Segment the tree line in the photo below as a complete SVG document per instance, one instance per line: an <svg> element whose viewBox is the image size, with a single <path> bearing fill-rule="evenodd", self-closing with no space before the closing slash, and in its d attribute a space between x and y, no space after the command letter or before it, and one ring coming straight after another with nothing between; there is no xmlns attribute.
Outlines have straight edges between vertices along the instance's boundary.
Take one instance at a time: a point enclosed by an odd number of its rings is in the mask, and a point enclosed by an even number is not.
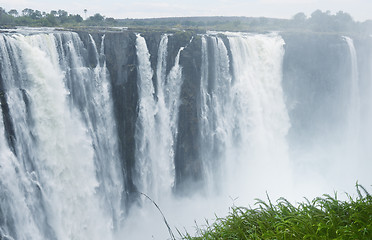
<svg viewBox="0 0 372 240"><path fill-rule="evenodd" d="M301 12L296 14L291 19L282 19L262 17L182 17L164 18L142 19L122 19L117 21L121 24L129 26L148 27L154 27L161 26L164 28L170 28L175 26L179 28L195 28L208 30L249 31L302 31L325 32L342 32L367 33L372 34L372 20L361 22L354 21L351 15L342 11L333 14L329 11L316 10L309 16Z"/></svg>
<svg viewBox="0 0 372 240"><path fill-rule="evenodd" d="M79 26L103 26L108 25L112 26L116 24L116 20L113 18L107 18L98 13L94 14L95 15L89 17L85 20L78 14L70 14L64 10L53 10L48 13L37 10L26 8L19 12L15 9L8 10L7 12L4 8L0 7L0 26L4 27L23 26L38 27Z"/></svg>
<svg viewBox="0 0 372 240"><path fill-rule="evenodd" d="M353 20L352 16L346 12L340 11L334 14L329 11L322 12L321 10L315 10L309 18L302 12L295 14L292 18L292 23L295 27L300 28L306 29L318 32L365 32L372 33L372 20L368 20L363 22L358 22Z"/></svg>
<svg viewBox="0 0 372 240"><path fill-rule="evenodd" d="M184 17L164 18L142 19L115 19L110 17L106 17L98 13L91 16L84 20L79 14L70 14L64 10L53 10L48 13L26 8L19 12L14 9L8 11L0 7L0 27L28 26L35 27L52 27L107 26L124 26L134 28L168 29L172 28L181 29L207 30L236 31L303 31L326 32L344 32L365 33L372 34L372 20L361 22L354 21L351 15L342 11L333 14L329 11L315 10L309 17L305 14L301 12L296 14L290 19L281 19L261 17ZM85 14L88 10L84 9Z"/></svg>

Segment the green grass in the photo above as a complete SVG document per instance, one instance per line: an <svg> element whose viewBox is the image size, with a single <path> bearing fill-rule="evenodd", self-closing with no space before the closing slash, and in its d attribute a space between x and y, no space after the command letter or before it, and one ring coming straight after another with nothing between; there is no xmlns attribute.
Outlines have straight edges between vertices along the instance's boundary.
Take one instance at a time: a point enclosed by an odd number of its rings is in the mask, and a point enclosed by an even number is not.
<svg viewBox="0 0 372 240"><path fill-rule="evenodd" d="M283 198L278 199L275 205L268 199L268 203L257 198L255 208L233 207L227 218L218 218L211 226L207 221L207 226L203 229L197 227L197 236L192 236L188 233L183 235L183 239L197 240L202 239L281 239L349 239L368 240L372 239L372 196L367 192L365 188L357 183L356 188L358 195L354 200L349 194L347 201L342 201L337 199L337 194L333 197L327 194L310 201L305 198L304 202L300 203L295 206Z"/></svg>

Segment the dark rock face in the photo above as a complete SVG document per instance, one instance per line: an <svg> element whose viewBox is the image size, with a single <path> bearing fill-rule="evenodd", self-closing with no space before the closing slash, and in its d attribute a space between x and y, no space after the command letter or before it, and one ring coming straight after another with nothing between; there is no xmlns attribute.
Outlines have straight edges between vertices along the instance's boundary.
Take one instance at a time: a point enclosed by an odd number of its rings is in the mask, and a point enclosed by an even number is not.
<svg viewBox="0 0 372 240"><path fill-rule="evenodd" d="M132 169L134 168L135 160L135 125L137 117L138 90L137 89L137 63L135 45L136 36L132 33L123 33L117 34L113 33L106 35L105 48L107 67L111 77L113 101L119 139L119 150L122 157L122 168L124 172L126 187L126 194L128 199L127 203L132 201L137 196L135 184L133 184Z"/></svg>
<svg viewBox="0 0 372 240"><path fill-rule="evenodd" d="M201 73L201 37L196 37L184 50L181 54L180 59L180 65L183 66L183 82L181 90L181 104L179 110L179 114L178 133L176 146L175 163L176 172L175 191L181 194L187 189L195 191L195 188L190 188L190 184L197 184L201 182L202 178L202 166L200 158L199 150L199 120L198 116Z"/></svg>
<svg viewBox="0 0 372 240"><path fill-rule="evenodd" d="M14 127L11 120L9 113L9 108L8 104L6 100L5 91L3 88L4 84L3 81L2 76L0 73L0 102L3 118L5 134L7 138L8 144L13 153L16 155L15 146L15 136ZM0 72L1 72L1 68L0 67Z"/></svg>
<svg viewBox="0 0 372 240"><path fill-rule="evenodd" d="M175 65L175 59L178 52L181 47L185 47L190 41L193 36L194 36L193 33L189 32L178 32L174 34L169 36L168 45L167 68L166 73L168 74L173 66Z"/></svg>

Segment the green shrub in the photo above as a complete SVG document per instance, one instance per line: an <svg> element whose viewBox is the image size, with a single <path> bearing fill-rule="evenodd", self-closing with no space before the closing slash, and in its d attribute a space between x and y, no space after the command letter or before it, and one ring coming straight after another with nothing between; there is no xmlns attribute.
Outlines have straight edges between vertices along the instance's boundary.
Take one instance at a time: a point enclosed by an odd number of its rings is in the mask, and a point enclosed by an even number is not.
<svg viewBox="0 0 372 240"><path fill-rule="evenodd" d="M365 240L372 239L372 198L365 188L357 183L356 186L358 197L355 199L348 195L348 201L342 201L337 199L337 194L333 197L326 194L311 201L305 198L305 202L300 203L296 206L292 205L290 202L283 198L278 199L274 206L268 197L268 202L257 199L255 208L234 207L226 218L219 218L211 225L207 224L206 230L198 228L198 232L197 236L193 237L188 233L182 237L185 239L260 239L309 239L313 240L324 239L352 239Z"/></svg>

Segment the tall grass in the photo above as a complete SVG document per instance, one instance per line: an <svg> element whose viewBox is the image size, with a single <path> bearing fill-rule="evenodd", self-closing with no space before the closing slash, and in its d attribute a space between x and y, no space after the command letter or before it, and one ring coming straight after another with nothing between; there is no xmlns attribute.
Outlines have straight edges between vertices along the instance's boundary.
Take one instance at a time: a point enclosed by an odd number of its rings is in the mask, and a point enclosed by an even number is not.
<svg viewBox="0 0 372 240"><path fill-rule="evenodd" d="M227 218L219 218L211 225L208 224L204 229L197 227L197 236L193 237L189 234L183 235L183 239L197 240L201 239L205 240L214 239L284 239L345 239L372 240L372 196L367 192L365 188L357 183L356 188L358 195L354 200L349 194L347 201L342 201L337 199L337 194L333 197L327 194L310 201L305 198L305 201L294 206L290 202L283 198L278 199L274 205L268 197L268 202L256 199L255 208L233 207Z"/></svg>

